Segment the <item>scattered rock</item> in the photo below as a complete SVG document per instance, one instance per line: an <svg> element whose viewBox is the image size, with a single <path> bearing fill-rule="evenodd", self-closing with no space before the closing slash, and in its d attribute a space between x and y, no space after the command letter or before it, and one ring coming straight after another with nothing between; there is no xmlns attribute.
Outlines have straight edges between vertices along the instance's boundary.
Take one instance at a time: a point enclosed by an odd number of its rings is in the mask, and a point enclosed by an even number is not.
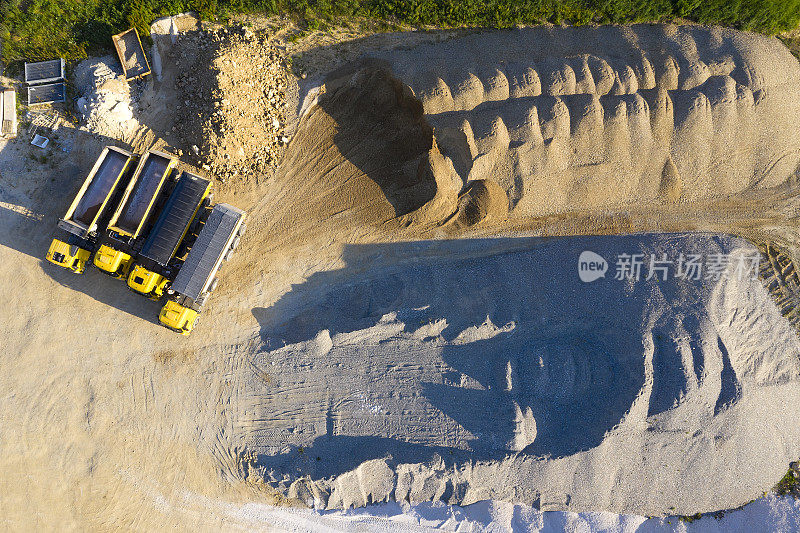
<svg viewBox="0 0 800 533"><path fill-rule="evenodd" d="M225 30L202 32L180 38L192 41L200 49L193 61L185 60L188 64L184 74L176 79L176 85L185 104L178 122L179 133L187 143L194 143L192 149L204 165L209 167L220 181L226 178L255 179L254 174L271 174L277 167L289 140L285 133L286 114L285 110L286 66L285 54L266 32L255 33L247 28L234 28L230 31ZM186 50L190 43L186 43L181 49Z"/></svg>

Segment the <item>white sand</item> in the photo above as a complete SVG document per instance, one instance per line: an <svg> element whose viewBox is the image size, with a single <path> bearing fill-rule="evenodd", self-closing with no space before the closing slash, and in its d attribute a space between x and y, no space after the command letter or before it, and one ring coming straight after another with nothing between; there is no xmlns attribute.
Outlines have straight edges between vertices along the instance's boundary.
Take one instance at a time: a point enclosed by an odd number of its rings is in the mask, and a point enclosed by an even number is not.
<svg viewBox="0 0 800 533"><path fill-rule="evenodd" d="M209 501L203 502L207 510L222 514L230 521L252 530L307 532L353 532L357 531L418 533L440 531L479 532L491 531L496 532L521 531L533 533L558 533L566 531L586 533L653 533L667 531L687 533L751 533L755 531L794 531L800 528L800 502L791 497L768 496L752 503L739 510L726 512L720 519L708 516L687 523L675 517L651 518L635 515L620 515L604 512L578 513L540 510L523 505L494 501L485 501L465 507L426 503L418 504L380 504L357 510L318 512L302 509L283 509L261 504L232 505ZM184 506L195 500L189 495L185 496Z"/></svg>
<svg viewBox="0 0 800 533"><path fill-rule="evenodd" d="M320 508L344 508L393 499L468 504L488 498L540 505L542 509L606 510L644 514L691 513L739 506L773 485L800 450L797 444L800 340L758 281L621 281L606 278L586 285L577 278L576 265L580 250L594 250L610 260L618 253L670 254L756 252L742 241L728 237L683 235L578 238L539 243L518 239L363 246L345 251L344 260L369 254L379 265L339 283L336 273L322 273L307 280L309 301L299 309L284 300L259 315L268 349L252 356L252 365L271 377L266 387L259 374L243 369L230 413L236 442L258 452L257 468L291 496ZM409 257L408 262L381 262L382 257ZM513 246L523 250L493 253L497 248ZM291 483L307 475L317 483ZM302 285L291 296L303 297Z"/></svg>

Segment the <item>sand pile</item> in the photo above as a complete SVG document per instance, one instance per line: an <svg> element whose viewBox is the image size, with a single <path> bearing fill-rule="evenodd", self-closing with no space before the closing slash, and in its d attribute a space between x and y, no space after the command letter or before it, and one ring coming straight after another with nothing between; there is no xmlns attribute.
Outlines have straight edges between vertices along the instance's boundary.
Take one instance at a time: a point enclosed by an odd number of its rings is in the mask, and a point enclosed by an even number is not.
<svg viewBox="0 0 800 533"><path fill-rule="evenodd" d="M758 256L758 250L741 240L719 235L646 235L642 236L569 238L543 242L526 238L351 246L344 252L344 272L320 272L260 315L266 345L235 378L236 401L230 408L234 442L256 453L246 472L317 508L344 508L393 499L467 504L489 498L536 505L544 509L603 510L651 515L666 513L690 514L739 506L769 490L800 453L800 341L758 280L736 274L737 259ZM730 254L732 264L715 280L681 279L656 273L655 278L615 279L615 259L626 253L675 259L681 254ZM607 276L590 283L580 281L577 270L579 254L589 249L609 261Z"/></svg>
<svg viewBox="0 0 800 533"><path fill-rule="evenodd" d="M325 90L300 121L277 174L254 213L265 233L264 241L270 248L301 238L303 242L313 242L312 235L330 232L345 241L352 232L360 233L369 232L404 215L412 216L407 221L431 218L439 220L456 210L457 176L451 166L448 174L445 161L435 145L432 128L423 115L422 106L407 87L379 65L349 69L331 74Z"/></svg>
<svg viewBox="0 0 800 533"><path fill-rule="evenodd" d="M301 263L293 253L305 243L314 259L344 242L340 269L293 279L291 291L280 302L255 311L265 344L237 376L233 442L255 453L238 474L263 481L291 496L321 508L357 506L388 499L435 500L465 504L493 497L556 509L685 514L739 506L769 489L799 454L795 404L800 398L800 341L759 279L612 279L619 254L678 255L759 254L750 244L727 236L635 236L541 242L494 238L444 243L346 244L402 235L412 239L438 224L457 232L481 223L504 231L522 217L633 208L673 214L674 225L685 229L726 214L699 209L708 200L767 190L760 202L791 179L800 157L800 144L789 123L800 115L800 66L774 39L720 29L636 26L604 28L542 28L483 33L410 49L389 51L330 73L305 99L295 135L275 178L255 213L264 246L252 271L267 263L279 273ZM575 274L577 257L585 249L605 256L610 270L606 277L586 285ZM581 231L611 231L596 224Z"/></svg>
<svg viewBox="0 0 800 533"><path fill-rule="evenodd" d="M223 29L185 33L178 40L179 56L177 60L183 73L175 82L180 93L179 104L180 123L176 128L186 143L184 150L200 166L224 180L230 178L248 181L259 175L271 173L277 166L284 149L289 140L285 130L286 58L268 33L262 31L255 33L246 28Z"/></svg>
<svg viewBox="0 0 800 533"><path fill-rule="evenodd" d="M648 202L692 202L785 183L800 161L800 141L792 131L800 116L800 64L777 39L727 29L662 25L639 25L590 28L530 28L498 32L481 32L439 43L371 54L391 66L392 73L411 87L422 103L442 153L451 161L465 187L472 180L494 180L506 193L513 216L542 215L582 209L597 209Z"/></svg>
<svg viewBox="0 0 800 533"><path fill-rule="evenodd" d="M361 91L353 71L382 68L413 91L434 134L435 153L427 163L437 185L436 202L404 220L443 223L448 220L457 228L477 224L485 214L463 217L462 211L473 182L492 182L495 209L493 221L514 218L648 206L691 205L786 184L796 171L800 157L800 143L791 126L800 118L800 64L777 39L727 29L660 25L638 25L626 27L574 28L534 28L475 33L439 42L378 52L300 89L306 96L301 113L301 123L324 96L346 85ZM356 132L365 148L372 140Z"/></svg>
<svg viewBox="0 0 800 533"><path fill-rule="evenodd" d="M301 83L302 104L297 132L278 180L276 196L266 195L262 211L277 219L288 209L288 218L320 221L355 210L369 211L365 219L382 225L393 216L402 224L426 228L442 225L456 233L488 219L484 225L520 224L532 217L578 213L591 218L615 210L651 210L655 217L787 184L793 179L800 159L800 143L791 126L800 116L800 64L776 39L727 29L660 25L637 25L626 27L574 28L531 28L473 33L440 42L378 52L333 72L320 81ZM374 99L364 81L378 71L409 89L421 111L420 128L434 131L424 150L396 156L397 143L386 144L383 138L403 124L392 123L392 110L361 114L360 102ZM356 189L344 195L334 192L342 182ZM304 208L311 197L320 199L314 210ZM303 207L287 199L303 196ZM374 195L376 184L384 195Z"/></svg>
<svg viewBox="0 0 800 533"><path fill-rule="evenodd" d="M463 193L459 196L458 210L455 221L462 226L471 226L487 219L492 222L501 221L508 213L508 201L504 190L495 181L480 179L468 182Z"/></svg>

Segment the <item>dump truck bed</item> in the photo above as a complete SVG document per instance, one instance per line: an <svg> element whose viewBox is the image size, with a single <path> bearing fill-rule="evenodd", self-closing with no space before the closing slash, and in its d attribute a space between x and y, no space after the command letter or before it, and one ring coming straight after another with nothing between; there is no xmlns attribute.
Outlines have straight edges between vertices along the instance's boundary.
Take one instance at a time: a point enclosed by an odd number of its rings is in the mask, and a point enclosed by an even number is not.
<svg viewBox="0 0 800 533"><path fill-rule="evenodd" d="M140 252L141 256L163 267L172 259L210 184L210 181L187 172L183 172L167 201L160 215Z"/></svg>
<svg viewBox="0 0 800 533"><path fill-rule="evenodd" d="M226 204L215 205L197 239L189 252L185 261L171 286L172 291L196 301L206 289L220 267L223 257L240 226L245 213L241 210Z"/></svg>
<svg viewBox="0 0 800 533"><path fill-rule="evenodd" d="M171 167L172 158L165 154L152 151L143 156L127 189L119 208L112 218L109 224L109 230L136 238L144 225L166 178Z"/></svg>
<svg viewBox="0 0 800 533"><path fill-rule="evenodd" d="M134 27L128 30L113 36L112 39L122 65L125 76L128 81L134 79L150 74L150 68L138 34Z"/></svg>
<svg viewBox="0 0 800 533"><path fill-rule="evenodd" d="M39 84L53 82L65 79L65 63L63 58L58 59L36 62L26 62L24 68L26 84Z"/></svg>
<svg viewBox="0 0 800 533"><path fill-rule="evenodd" d="M81 237L85 237L87 233L94 231L94 227L107 206L121 179L132 156L129 152L113 147L105 147L97 161L87 177L64 218L59 222L59 226L68 231Z"/></svg>

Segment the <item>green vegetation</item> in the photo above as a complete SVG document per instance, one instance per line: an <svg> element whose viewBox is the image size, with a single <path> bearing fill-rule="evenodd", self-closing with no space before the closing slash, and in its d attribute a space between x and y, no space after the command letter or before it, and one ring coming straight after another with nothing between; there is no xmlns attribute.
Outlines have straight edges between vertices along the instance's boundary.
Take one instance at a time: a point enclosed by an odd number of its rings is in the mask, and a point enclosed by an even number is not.
<svg viewBox="0 0 800 533"><path fill-rule="evenodd" d="M703 517L704 516L700 513L696 513L695 515L687 516L682 516L678 519L683 522L687 523L691 523Z"/></svg>
<svg viewBox="0 0 800 533"><path fill-rule="evenodd" d="M791 468L776 486L774 490L778 495L797 494L800 490L800 478Z"/></svg>
<svg viewBox="0 0 800 533"><path fill-rule="evenodd" d="M617 23L687 19L702 23L714 23L771 34L795 28L800 20L800 0L393 0L0 0L0 38L3 42L3 58L9 62L47 59L59 56L72 60L110 49L110 35L134 26L146 39L149 23L158 17L193 10L205 20L225 20L233 14L243 13L282 14L296 17L301 26L310 30L323 29L333 23L357 16L380 21L390 28L395 25L456 27L465 26L509 27L518 24L532 24L545 22L582 24L597 23Z"/></svg>
<svg viewBox="0 0 800 533"><path fill-rule="evenodd" d="M779 38L783 43L791 52L792 54L800 60L800 37L792 37L780 36Z"/></svg>

